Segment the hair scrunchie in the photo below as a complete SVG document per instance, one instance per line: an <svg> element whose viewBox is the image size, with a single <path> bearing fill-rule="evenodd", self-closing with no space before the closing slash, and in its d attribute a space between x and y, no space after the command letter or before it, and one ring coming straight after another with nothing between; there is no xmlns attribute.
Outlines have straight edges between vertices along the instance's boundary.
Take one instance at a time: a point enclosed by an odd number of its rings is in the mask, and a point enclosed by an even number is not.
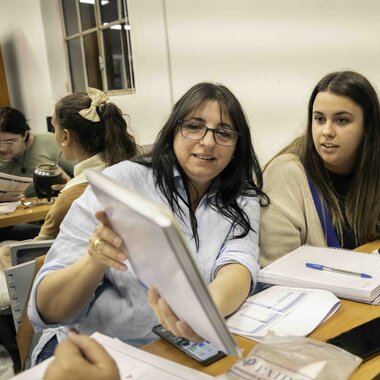
<svg viewBox="0 0 380 380"><path fill-rule="evenodd" d="M106 102L109 98L109 97L100 90L98 89L89 87L87 90L88 95L92 101L90 107L79 111L79 114L84 118L90 121L95 122L99 122L100 118L97 112L97 107Z"/></svg>

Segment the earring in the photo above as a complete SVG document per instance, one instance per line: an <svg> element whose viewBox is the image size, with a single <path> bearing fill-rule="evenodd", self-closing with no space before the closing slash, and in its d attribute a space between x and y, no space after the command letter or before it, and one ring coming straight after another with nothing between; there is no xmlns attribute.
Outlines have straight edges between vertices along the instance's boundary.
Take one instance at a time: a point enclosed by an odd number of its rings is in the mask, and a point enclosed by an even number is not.
<svg viewBox="0 0 380 380"><path fill-rule="evenodd" d="M61 143L61 146L64 147L65 145L65 143Z"/></svg>

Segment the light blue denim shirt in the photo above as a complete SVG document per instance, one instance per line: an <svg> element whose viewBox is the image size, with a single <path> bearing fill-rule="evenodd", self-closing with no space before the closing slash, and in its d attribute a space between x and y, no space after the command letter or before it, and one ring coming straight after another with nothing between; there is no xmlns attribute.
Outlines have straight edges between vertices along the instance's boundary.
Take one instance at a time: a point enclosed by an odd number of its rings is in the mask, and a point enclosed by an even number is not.
<svg viewBox="0 0 380 380"><path fill-rule="evenodd" d="M98 223L93 214L102 208L89 187L81 197L75 201L61 225L60 231L46 258L45 263L37 275L32 290L27 312L35 331L45 330L33 353L32 362L34 363L38 354L49 339L56 334L59 342L64 339L63 327L73 326L82 333L90 335L96 331L137 346L151 342L156 337L151 331L157 320L147 301L147 291L140 283L131 271L123 272L108 268L103 280L81 313L74 319L59 325L47 324L41 319L36 306L36 293L41 280L50 272L67 267L86 254L90 236ZM260 207L258 197L240 197L238 201L241 207L247 215L254 231L250 231L244 238L231 239L232 223L210 206L211 195L205 195L199 204L195 214L197 219L199 239L199 247L197 251L187 213L185 218L176 218L187 240L198 268L206 283L210 283L215 277L217 270L225 264L234 262L242 264L250 271L252 278L251 292L257 280L259 252L258 241ZM129 161L125 161L104 170L105 174L156 203L168 207L167 201L156 186L151 169ZM176 173L175 182L179 192L186 200L186 193L180 176ZM183 204L183 210L187 210Z"/></svg>

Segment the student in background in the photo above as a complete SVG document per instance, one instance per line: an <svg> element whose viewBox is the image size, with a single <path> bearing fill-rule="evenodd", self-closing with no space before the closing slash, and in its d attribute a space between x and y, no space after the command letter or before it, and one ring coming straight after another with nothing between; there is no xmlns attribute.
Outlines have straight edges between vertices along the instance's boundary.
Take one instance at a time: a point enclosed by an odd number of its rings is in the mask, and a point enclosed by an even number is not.
<svg viewBox="0 0 380 380"><path fill-rule="evenodd" d="M54 128L57 143L61 146L62 152L67 160L79 162L74 167L74 177L65 185L51 210L47 216L39 234L36 239L48 239L55 238L59 231L60 224L70 207L73 201L83 193L88 184L84 171L90 169L101 171L106 167L131 158L137 154L137 146L133 137L127 130L127 124L120 109L113 103L107 101L108 97L101 91L90 87L87 93L81 92L66 96L56 104L52 122Z"/></svg>
<svg viewBox="0 0 380 380"><path fill-rule="evenodd" d="M0 107L0 172L20 176L32 178L34 170L39 164L50 163L55 163L60 153L60 148L55 141L54 134L48 132L35 134L31 132L24 115L16 109L9 107ZM65 173L72 174L72 164L62 158L58 163ZM32 183L25 192L26 197L36 196Z"/></svg>
<svg viewBox="0 0 380 380"><path fill-rule="evenodd" d="M137 154L137 148L134 138L127 132L127 125L120 109L113 103L107 102L108 98L101 90L89 88L88 93L82 92L74 93L63 98L56 104L52 122L55 132L55 138L57 146L61 147L64 156L67 160L78 162L74 167L74 177L64 187L47 215L39 233L35 240L53 239L57 236L61 222L70 208L73 201L83 193L88 184L84 171L90 169L101 171L106 167L130 158ZM10 266L10 254L9 245L0 248L0 268Z"/></svg>
<svg viewBox="0 0 380 380"><path fill-rule="evenodd" d="M258 266L258 234L262 177L260 167L252 146L249 127L241 106L236 98L225 86L208 83L200 83L191 88L175 105L172 112L157 138L152 152L148 155L107 168L104 173L154 202L172 210L194 254L194 258L216 304L222 315L227 316L237 309L256 285ZM123 262L128 256L121 249L121 239L110 228L99 203L90 188L73 205L62 224L60 232L47 256L45 263L35 280L28 309L31 322L37 330L45 330L33 354L33 360L41 361L52 355L54 346L63 339L59 325L75 326L81 333L90 334L97 331L137 346L148 343L156 338L151 329L158 321L147 300L148 292ZM95 212L102 223L97 222Z"/></svg>
<svg viewBox="0 0 380 380"><path fill-rule="evenodd" d="M272 201L268 208L262 208L260 228L260 262L264 266L304 244L319 246L341 247L351 249L370 241L380 238L380 110L378 97L373 87L365 77L358 73L350 71L330 73L322 78L314 89L309 100L307 128L303 135L297 138L273 158L264 168L264 189Z"/></svg>

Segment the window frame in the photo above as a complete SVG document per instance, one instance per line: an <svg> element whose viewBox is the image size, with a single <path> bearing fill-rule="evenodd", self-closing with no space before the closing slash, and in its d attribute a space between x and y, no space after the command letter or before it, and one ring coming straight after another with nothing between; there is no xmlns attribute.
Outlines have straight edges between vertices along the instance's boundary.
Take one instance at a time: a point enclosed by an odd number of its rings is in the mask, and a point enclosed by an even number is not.
<svg viewBox="0 0 380 380"><path fill-rule="evenodd" d="M104 92L111 95L128 94L132 94L136 93L136 84L134 75L132 50L129 19L127 4L127 0L117 0L118 14L118 19L103 25L101 23L101 17L100 4L101 0L94 0L94 5L95 27L82 31L82 22L80 12L80 0L75 0L76 13L79 30L79 32L71 35L68 37L66 31L66 26L62 2L65 0L58 0L65 51L66 63L69 79L70 79L68 84L71 92L74 92L72 74L69 55L68 42L79 38L80 43L82 67L84 77L85 87L89 88L88 79L88 75L86 67L87 58L84 45L84 36L88 35L95 32L97 37L99 53L98 62ZM124 44L121 43L123 70L130 75L131 88L113 89L108 89L108 77L104 44L103 31L109 29L115 25L121 25L124 24L129 27L125 30L126 34L126 43L129 53L125 51ZM122 18L122 5L124 5L126 16ZM125 61L128 56L128 62Z"/></svg>

